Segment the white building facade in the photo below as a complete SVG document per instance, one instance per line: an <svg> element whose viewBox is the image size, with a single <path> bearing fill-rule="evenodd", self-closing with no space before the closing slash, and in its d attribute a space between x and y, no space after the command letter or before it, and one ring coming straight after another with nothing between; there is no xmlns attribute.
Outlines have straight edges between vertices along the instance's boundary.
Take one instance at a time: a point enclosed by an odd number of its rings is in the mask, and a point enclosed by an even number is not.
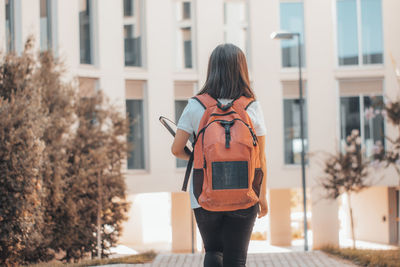
<svg viewBox="0 0 400 267"><path fill-rule="evenodd" d="M288 246L291 241L290 208L290 189L301 188L300 143L299 121L297 41L271 41L270 34L281 29L301 33L305 95L306 148L310 155L306 169L307 185L310 191L312 240L314 250L326 244L339 244L338 202L321 199L324 191L317 186L322 173L318 151L336 152L352 129L360 130L367 156L371 154L375 143L380 140L389 148L384 136L396 136L396 131L381 115L365 116L375 100L387 96L394 98L400 89L395 70L395 60L400 64L400 1L392 0L197 0L0 0L0 47L2 51L16 50L19 54L29 33L37 37L37 49L52 48L57 56L63 59L69 71L67 78L77 78L81 91L104 90L110 98L120 104L123 112L132 118L130 141L135 145L126 165L126 179L129 197L133 204L121 243L136 248L150 248L159 241L145 238L158 233L156 227L168 225L170 244L165 247L174 251L191 251L192 241L196 236L187 193L180 192L186 162L177 161L170 152L172 139L157 120L161 115L177 120L188 99L196 93L205 82L209 54L220 43L231 42L241 47L247 56L253 89L263 108L267 129L267 170L269 209L268 238L271 244ZM400 235L399 178L392 168L376 173L384 177L379 183L354 197L357 239L389 244L399 244ZM147 198L140 200L144 193L165 192L164 201L154 202L146 206ZM151 212L155 218L152 224L144 223L143 217Z"/></svg>

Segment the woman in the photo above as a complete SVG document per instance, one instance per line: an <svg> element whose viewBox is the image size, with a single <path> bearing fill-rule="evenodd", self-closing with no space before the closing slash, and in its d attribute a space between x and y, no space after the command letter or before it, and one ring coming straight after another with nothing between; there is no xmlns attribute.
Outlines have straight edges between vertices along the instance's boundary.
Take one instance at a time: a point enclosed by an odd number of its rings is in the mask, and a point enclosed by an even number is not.
<svg viewBox="0 0 400 267"><path fill-rule="evenodd" d="M193 179L191 179L189 194L190 193L191 206L194 210L196 221L202 237L206 253L204 261L204 267L222 266L229 267L246 266L247 252L250 238L256 217L260 218L266 215L268 211L266 196L266 179L265 136L266 132L262 110L258 101L253 101L246 110L250 118L257 136L259 148L259 156L264 177L262 181L259 202L249 208L230 211L209 211L200 206L193 194ZM202 89L197 95L208 94L225 105L242 96L250 98L255 98L250 86L247 64L244 54L237 46L230 44L224 44L216 47L210 57L208 66L207 79ZM190 155L185 152L184 148L192 133L198 133L199 125L205 110L201 103L190 98L179 120L177 132L171 150L174 155L181 159L188 160Z"/></svg>

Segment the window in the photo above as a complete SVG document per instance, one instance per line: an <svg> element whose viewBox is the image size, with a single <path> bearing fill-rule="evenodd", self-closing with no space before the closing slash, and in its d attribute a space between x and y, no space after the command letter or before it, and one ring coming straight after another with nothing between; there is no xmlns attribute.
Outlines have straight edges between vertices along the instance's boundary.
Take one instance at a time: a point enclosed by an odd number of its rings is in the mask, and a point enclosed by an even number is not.
<svg viewBox="0 0 400 267"><path fill-rule="evenodd" d="M93 25L92 21L93 17L93 0L79 0L79 20L80 46L80 64L93 64Z"/></svg>
<svg viewBox="0 0 400 267"><path fill-rule="evenodd" d="M371 156L373 152L373 146L380 141L384 148L385 139L384 128L384 119L381 113L381 106L383 99L381 93L382 81L377 81L341 81L340 84L341 95L340 100L340 120L341 124L340 128L341 132L341 140L342 148L343 150L346 143L346 138L351 134L352 130L358 130L364 146L366 154L366 156Z"/></svg>
<svg viewBox="0 0 400 267"><path fill-rule="evenodd" d="M95 92L99 89L99 80L98 78L84 77L80 77L78 78L79 84L79 96L89 98L93 96Z"/></svg>
<svg viewBox="0 0 400 267"><path fill-rule="evenodd" d="M224 3L224 43L231 43L239 47L245 54L248 59L249 57L249 44L248 27L247 4L246 0L238 1L226 0Z"/></svg>
<svg viewBox="0 0 400 267"><path fill-rule="evenodd" d="M131 148L128 154L127 165L128 169L146 169L146 155L145 151L146 147L144 119L145 114L144 111L145 110L144 103L144 81L126 80L126 111L129 118L130 123L129 128L128 143L130 144Z"/></svg>
<svg viewBox="0 0 400 267"><path fill-rule="evenodd" d="M182 113L188 102L188 99L191 98L196 90L196 83L191 81L176 81L174 84L175 106L175 118L176 124L182 114ZM176 159L176 167L179 168L186 168L188 161L179 159ZM191 137L189 142L193 142L193 138Z"/></svg>
<svg viewBox="0 0 400 267"><path fill-rule="evenodd" d="M16 50L15 49L15 24L14 19L14 0L5 0L5 16L6 20L5 23L6 30L5 28L6 38L6 50L7 52Z"/></svg>
<svg viewBox="0 0 400 267"><path fill-rule="evenodd" d="M182 114L182 113L188 102L188 100L175 100L175 120L177 123L179 119ZM188 161L177 158L176 161L176 167L179 168L183 168L187 166Z"/></svg>
<svg viewBox="0 0 400 267"><path fill-rule="evenodd" d="M143 33L142 24L143 26L142 10L143 2L140 0L123 0L123 4L124 10L123 9L124 19L124 40L125 62L125 66L129 66L142 67L143 65L142 55Z"/></svg>
<svg viewBox="0 0 400 267"><path fill-rule="evenodd" d="M194 20L192 16L193 12L193 7L191 1L177 1L175 4L175 16L177 25L176 40L176 59L177 57L176 66L179 69L192 69L194 65L193 46L193 40L194 32L193 34L194 24Z"/></svg>
<svg viewBox="0 0 400 267"><path fill-rule="evenodd" d="M300 122L300 107L299 92L298 83L294 82L283 82L283 92L284 98L283 102L284 114L284 160L285 164L301 164L301 151L302 153ZM305 154L308 150L307 109L307 102L303 94L303 101L304 136L304 140ZM305 83L302 87L305 88Z"/></svg>
<svg viewBox="0 0 400 267"><path fill-rule="evenodd" d="M52 41L51 12L51 1L49 0L40 0L40 50L43 51L48 50L52 48Z"/></svg>
<svg viewBox="0 0 400 267"><path fill-rule="evenodd" d="M337 27L338 49L338 55L339 65L383 64L383 45L382 22L382 11L381 0L337 0Z"/></svg>
<svg viewBox="0 0 400 267"><path fill-rule="evenodd" d="M280 2L280 28L285 31L291 32L300 33L300 46L302 62L302 67L306 66L305 65L305 58L304 35L304 19L303 2ZM298 48L298 43L297 36L291 40L282 40L281 43L282 63L282 67L286 68L289 67L299 67Z"/></svg>
<svg viewBox="0 0 400 267"><path fill-rule="evenodd" d="M382 17L382 13L381 0L361 0L362 26L362 46L363 64L376 64L383 63L383 48Z"/></svg>
<svg viewBox="0 0 400 267"><path fill-rule="evenodd" d="M129 17L134 16L134 0L123 0L123 5L124 17Z"/></svg>
<svg viewBox="0 0 400 267"><path fill-rule="evenodd" d="M191 3L189 2L183 2L182 18L185 19L190 19L191 17Z"/></svg>

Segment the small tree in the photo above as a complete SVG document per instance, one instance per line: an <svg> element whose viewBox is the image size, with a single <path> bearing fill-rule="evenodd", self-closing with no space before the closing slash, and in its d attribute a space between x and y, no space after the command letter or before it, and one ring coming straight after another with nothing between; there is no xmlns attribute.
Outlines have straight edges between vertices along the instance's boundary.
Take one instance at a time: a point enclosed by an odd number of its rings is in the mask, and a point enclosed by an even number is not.
<svg viewBox="0 0 400 267"><path fill-rule="evenodd" d="M41 140L47 122L45 117L43 117L40 103L41 99L31 80L32 76L33 62L31 57L24 53L22 57L18 57L13 54L8 55L2 59L0 66L0 265L14 265L26 263L33 255L37 244L43 241L42 229L44 229L43 218L43 211L40 205L43 194L43 181L41 175L43 164L45 157L43 153L46 144ZM28 42L26 49L30 47Z"/></svg>
<svg viewBox="0 0 400 267"><path fill-rule="evenodd" d="M361 147L361 139L358 130L353 130L350 136L346 138L347 143L345 149L345 153L339 152L335 155L331 154L326 160L324 164L324 174L320 180L320 185L325 189L327 193L326 197L330 199L336 199L345 192L348 197L348 206L350 215L352 239L353 239L353 248L355 248L355 243L354 222L351 201L351 194L356 193L369 186L370 186L366 181L368 174L368 162L363 159L363 155Z"/></svg>
<svg viewBox="0 0 400 267"><path fill-rule="evenodd" d="M35 256L32 261L38 260L45 261L52 259L56 248L63 242L64 238L58 231L59 222L59 212L68 207L62 202L63 196L67 190L64 177L65 177L68 165L68 158L66 152L68 145L71 140L69 133L73 123L74 108L73 107L73 101L75 97L75 89L68 83L62 82L61 77L64 70L62 64L53 57L52 51L46 51L39 54L35 71L33 77L34 84L41 95L41 104L43 111L43 116L47 118L47 124L42 139L45 144L44 154L46 158L43 165L42 177L43 183L43 198L41 202L43 213L43 219L46 226L43 230L44 237L43 242L37 244Z"/></svg>
<svg viewBox="0 0 400 267"><path fill-rule="evenodd" d="M101 255L106 256L110 247L115 244L122 231L121 223L126 217L128 204L125 198L126 189L122 169L122 164L126 157L127 147L126 136L128 132L127 121L123 113L107 102L101 92L90 99L79 98L75 87L68 83L62 82L62 74L65 70L63 64L53 57L51 51L35 54L32 49L34 38L30 36L20 57L11 52L1 59L0 72L0 265L12 265L51 260L57 252L66 253L66 261L77 260L91 253L95 253L97 243Z"/></svg>
<svg viewBox="0 0 400 267"><path fill-rule="evenodd" d="M384 108L384 114L387 118L390 124L394 126L398 133L397 137L391 138L386 135L386 140L388 140L392 147L385 151L381 142L376 143L374 154L375 164L378 167L380 162L386 165L385 167L393 166L398 174L399 182L400 184L400 93L400 69L397 65L395 60L392 54L390 54L392 63L397 80L398 95L396 101L391 101L388 97L386 103L380 103L379 108Z"/></svg>
<svg viewBox="0 0 400 267"><path fill-rule="evenodd" d="M114 107L108 104L103 94L100 90L92 98L77 98L75 108L78 126L68 149L69 165L67 176L68 190L64 197L64 201L70 208L65 210L62 218L67 218L61 230L64 236L64 245L60 248L66 252L65 260L69 261L81 258L87 253L100 256L107 256L109 248L114 245L121 234L123 220L125 220L128 207L125 194L125 184L121 166L127 154L127 147L126 136L128 129L127 119Z"/></svg>
<svg viewBox="0 0 400 267"><path fill-rule="evenodd" d="M55 219L58 212L64 208L63 203L61 202L65 184L63 179L67 166L66 145L69 139L65 137L72 125L74 89L70 84L61 82L61 74L64 70L63 65L54 58L51 51L37 53L33 52L34 39L32 35L27 39L22 56L17 56L14 52L6 55L0 67L2 78L0 85L0 93L5 100L19 91L20 96L31 97L35 95L37 99L35 103L17 99L16 103L23 103L27 110L33 111L24 119L28 120L34 116L41 119L42 134L34 136L41 140L44 146L41 156L41 162L39 175L41 183L39 204L40 202L41 219L46 227L40 228L42 239L36 239L34 244L29 247L30 254L25 251L18 256L27 262L47 261L54 257L54 249L64 237L58 235L57 229L58 223ZM28 105L35 105L34 108Z"/></svg>
<svg viewBox="0 0 400 267"><path fill-rule="evenodd" d="M381 162L385 164L385 167L393 166L398 174L400 184L400 98L397 98L397 100L393 102L392 101L388 101L383 105L384 113L389 122L398 130L398 136L394 138L391 138L387 136L385 137L389 142L391 144L391 148L389 150L385 151L383 146L381 142L376 142L374 150L374 155L375 164Z"/></svg>

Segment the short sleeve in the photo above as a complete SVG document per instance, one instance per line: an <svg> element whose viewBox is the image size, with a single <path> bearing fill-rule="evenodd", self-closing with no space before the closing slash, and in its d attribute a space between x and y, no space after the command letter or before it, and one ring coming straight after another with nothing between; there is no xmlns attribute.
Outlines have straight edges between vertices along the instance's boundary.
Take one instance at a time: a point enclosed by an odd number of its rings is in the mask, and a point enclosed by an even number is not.
<svg viewBox="0 0 400 267"><path fill-rule="evenodd" d="M249 116L252 121L255 131L257 136L262 136L266 135L266 129L263 112L260 103L257 101L253 101L247 109L247 112Z"/></svg>
<svg viewBox="0 0 400 267"><path fill-rule="evenodd" d="M190 134L192 134L194 131L192 123L192 119L191 115L192 115L190 102L189 102L184 109L180 118L177 124L177 128L185 131Z"/></svg>

